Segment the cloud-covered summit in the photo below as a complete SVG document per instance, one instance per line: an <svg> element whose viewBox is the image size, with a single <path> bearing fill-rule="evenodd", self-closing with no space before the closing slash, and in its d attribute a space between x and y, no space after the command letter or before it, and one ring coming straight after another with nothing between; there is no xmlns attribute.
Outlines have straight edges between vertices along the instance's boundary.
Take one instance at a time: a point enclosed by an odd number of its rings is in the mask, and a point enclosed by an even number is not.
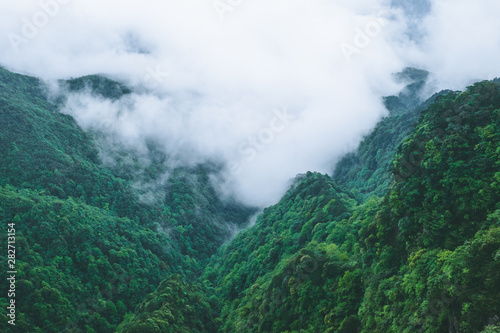
<svg viewBox="0 0 500 333"><path fill-rule="evenodd" d="M118 135L126 142L140 145L146 138L153 138L181 163L192 164L208 159L218 159L226 162L231 171L227 184L236 196L249 204L266 205L278 199L290 178L308 170L327 172L342 154L355 147L361 138L385 113L381 97L395 93L402 87L393 80L392 74L410 65L433 72L432 90L446 88L459 89L475 80L499 77L500 31L500 3L490 0L467 1L463 0L407 1L288 0L266 1L229 0L147 1L44 0L37 2L4 1L0 5L0 64L12 70L38 76L48 81L98 73L103 73L131 85L134 93L116 102L84 94L71 96L65 111L73 115L84 128L99 127Z"/></svg>

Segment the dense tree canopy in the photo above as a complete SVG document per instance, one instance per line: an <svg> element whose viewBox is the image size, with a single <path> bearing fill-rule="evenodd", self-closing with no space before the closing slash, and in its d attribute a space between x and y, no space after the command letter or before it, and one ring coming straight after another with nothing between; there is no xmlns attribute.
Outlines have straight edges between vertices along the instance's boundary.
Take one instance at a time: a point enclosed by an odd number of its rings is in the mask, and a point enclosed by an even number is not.
<svg viewBox="0 0 500 333"><path fill-rule="evenodd" d="M186 167L170 167L168 155L153 141L147 142L147 151L140 154L115 142L100 131L84 132L70 116L59 113L65 95L48 100L41 81L0 69L0 220L3 225L16 224L16 288L17 309L16 332L313 332L500 332L500 84L498 80L476 83L463 92L443 91L419 105L419 95L428 73L409 68L398 76L407 86L401 94L384 99L389 113L362 142L356 152L346 155L337 165L333 176L310 172L297 176L289 190L278 203L261 211L254 224L230 239L233 231L244 227L256 210L219 197L210 179L222 169L216 162ZM90 93L113 100L123 98L133 92L126 87L102 76L91 76L62 82L67 94ZM112 165L102 163L103 154L115 160ZM0 306L6 309L8 300L1 294ZM11 329L5 321L0 321L0 331ZM7 281L0 278L0 289L7 290ZM1 237L1 248L6 248L6 237Z"/></svg>
<svg viewBox="0 0 500 333"><path fill-rule="evenodd" d="M410 125L390 126L391 121L401 124L400 114L385 118L360 146L361 160L368 162L384 148L386 156L393 155L394 162L388 165L375 164L371 170L354 166L355 179L340 171L337 175L345 188L364 179L376 179L391 169L390 182L377 189L386 188L384 197L356 195L362 192L353 187L342 190L330 177L311 173L298 179L295 185L278 204L265 210L253 227L240 233L233 241L219 250L205 270L205 283L213 288L221 303L222 332L456 332L495 331L499 322L500 290L499 185L500 175L499 134L500 91L497 82L481 82L462 92L446 92L434 97L421 114L414 129L408 131ZM390 152L398 137L400 142L399 147ZM364 186L365 194L378 192ZM341 170L351 162L344 160ZM386 135L391 141L384 144Z"/></svg>
<svg viewBox="0 0 500 333"><path fill-rule="evenodd" d="M103 133L84 132L71 117L59 112L62 97L49 101L46 96L43 83L35 78L15 74L0 68L0 219L3 223L16 222L18 300L18 329L22 332L58 332L79 330L91 332L114 332L126 313L131 313L144 297L158 286L161 280L172 274L178 274L188 282L196 279L205 263L221 244L228 240L233 230L242 227L255 210L230 201L220 199L209 180L209 175L218 171L217 166L207 165L169 170L161 163L164 157L152 142L147 157L153 162L144 166L139 166L140 158L118 158L114 168L103 166L100 156L104 143ZM121 85L98 75L64 82L70 92L95 93L104 98L118 98L131 92ZM134 151L124 149L113 152L123 157L133 156ZM173 175L164 183L157 181L167 171ZM146 193L142 190L150 183L160 184ZM4 291L8 281L1 279L0 286ZM6 237L1 237L2 248L6 248ZM147 200L146 195L152 195L160 200ZM6 299L2 293L0 301L3 305ZM8 325L2 320L2 329ZM137 169L146 170L138 174Z"/></svg>

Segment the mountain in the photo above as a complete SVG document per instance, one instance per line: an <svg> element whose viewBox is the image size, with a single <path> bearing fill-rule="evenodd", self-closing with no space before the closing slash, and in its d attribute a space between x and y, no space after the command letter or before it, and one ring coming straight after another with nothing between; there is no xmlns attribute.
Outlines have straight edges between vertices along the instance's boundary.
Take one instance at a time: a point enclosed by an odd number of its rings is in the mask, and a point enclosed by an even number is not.
<svg viewBox="0 0 500 333"><path fill-rule="evenodd" d="M500 194L499 118L500 110L500 90L497 82L480 82L462 92L443 92L410 112L393 115L381 121L360 146L358 161L377 161L375 152L382 151L386 158L392 156L392 164L380 163L367 170L357 164L349 176L335 177L310 173L298 178L295 184L278 204L265 210L254 226L237 235L235 239L221 248L208 265L203 276L205 284L213 288L221 307L221 332L452 332L497 331L500 294L499 258L500 244L499 204ZM353 193L364 193L353 186L367 179L385 179L374 186L362 186L362 190L372 195L356 201ZM375 196L374 188L384 193L382 197ZM337 168L345 169L347 164L345 160ZM336 185L339 177L344 186ZM417 124L411 124L411 119L417 119Z"/></svg>
<svg viewBox="0 0 500 333"><path fill-rule="evenodd" d="M384 196L392 180L391 167L399 145L412 132L421 112L427 108L439 96L450 91L443 91L435 94L422 103L421 98L428 76L428 72L412 68L408 68L396 75L397 80L407 85L397 96L384 97L384 102L389 114L380 121L376 126L361 142L356 151L347 154L336 164L333 177L337 183L347 189L354 191L355 195L363 201L371 195Z"/></svg>
<svg viewBox="0 0 500 333"><path fill-rule="evenodd" d="M139 178L128 162L117 161L114 169L104 166L101 159L103 133L85 132L76 123L73 118L60 112L64 97L48 99L44 83L37 79L0 69L0 220L5 223L15 223L17 254L18 317L16 327L21 332L61 332L76 329L101 332L114 332L126 313L131 312L138 303L158 286L163 279L173 274L179 274L186 283L195 280L200 273L204 264L220 245L229 239L235 229L243 227L255 210L220 198L209 181L210 174L217 172L216 167L207 165L171 170L172 176L151 191L161 199L153 202L144 200L144 194L138 183L155 183L161 175L161 162L145 167ZM86 91L107 98L118 98L130 92L120 84L100 76L91 76L64 82L68 87L68 94ZM152 145L149 154L160 160L164 157ZM131 156L131 151L123 150L115 152L121 156ZM7 237L3 232L2 247L7 247ZM7 291L7 281L3 279L0 286ZM7 306L7 298L0 298L0 304ZM7 330L6 322L2 320L0 328Z"/></svg>
<svg viewBox="0 0 500 333"><path fill-rule="evenodd" d="M146 151L139 152L120 143L108 133L94 129L83 131L71 117L60 112L70 94L92 94L115 101L133 92L127 87L103 76L89 76L60 82L62 94L48 98L45 84L37 79L0 69L0 220L16 232L16 332L387 332L500 332L500 80L478 82L462 92L444 90L421 103L420 99L429 73L410 68L396 76L406 87L399 95L385 98L388 115L364 138L356 151L346 155L336 166L332 176L311 172L298 175L279 203L264 209L251 227L246 227L255 210L219 196L211 181L223 168L216 160L189 167L173 166L158 142L148 141ZM0 295L0 305L7 308L9 302L5 295ZM8 239L4 231L0 246L7 248ZM2 320L0 331L13 330ZM8 291L7 279L2 279L0 287Z"/></svg>

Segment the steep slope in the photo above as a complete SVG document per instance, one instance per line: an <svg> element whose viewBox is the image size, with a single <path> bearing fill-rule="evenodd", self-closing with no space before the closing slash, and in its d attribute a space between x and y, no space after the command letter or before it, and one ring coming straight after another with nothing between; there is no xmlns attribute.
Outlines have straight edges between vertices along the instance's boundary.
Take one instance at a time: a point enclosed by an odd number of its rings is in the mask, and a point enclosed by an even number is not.
<svg viewBox="0 0 500 333"><path fill-rule="evenodd" d="M15 223L17 245L17 283L19 287L18 326L21 332L62 332L71 323L77 328L89 327L102 332L112 332L114 327L140 300L143 294L151 292L158 283L171 272L188 273L193 268L183 264L184 259L168 235L156 232L154 222L169 220L165 215L157 214L158 208L148 207L139 203L125 180L116 177L99 163L98 152L91 137L80 129L72 118L57 111L57 106L46 100L41 81L34 78L18 75L0 68L0 154L0 182L2 197L0 201L1 221ZM2 237L2 247L6 247L6 238ZM1 287L5 290L6 280L2 280Z"/></svg>
<svg viewBox="0 0 500 333"><path fill-rule="evenodd" d="M404 139L410 135L421 112L427 108L438 96L448 92L444 91L434 95L422 103L420 96L427 80L428 72L412 68L408 68L396 75L398 80L408 85L396 96L385 97L385 105L389 112L388 116L382 119L376 126L362 141L356 151L346 154L336 165L333 176L337 183L347 189L352 189L359 199L365 199L371 195L383 196L392 181L391 168L398 147Z"/></svg>
<svg viewBox="0 0 500 333"><path fill-rule="evenodd" d="M180 263L183 259L166 236L144 227L132 220L118 217L110 211L86 205L79 199L68 198L64 200L29 190L20 190L9 186L0 188L0 220L3 226L14 222L16 255L15 266L16 270L17 332L61 332L87 328L100 332L113 332L115 327L127 312L131 311L145 294L153 291L155 286L170 273L182 272ZM1 279L0 288L7 291L7 280ZM0 298L1 307L7 308L7 298ZM6 321L1 321L0 326L4 332L8 331ZM6 237L1 240L2 248L7 248Z"/></svg>
<svg viewBox="0 0 500 333"><path fill-rule="evenodd" d="M222 310L222 331L227 332L246 331L277 332L300 328L305 318L321 323L327 308L315 306L328 299L329 294L322 291L322 284L341 277L343 273L351 267L347 253L355 244L355 240L366 212L376 203L372 200L360 209L351 194L343 192L328 176L312 173L308 173L297 178L296 183L278 204L264 210L253 227L242 232L226 246L222 247L205 271L203 278L206 284L213 287L221 302ZM295 303L302 284L313 279L318 289L303 295L299 302ZM326 328L324 324L313 326L317 332Z"/></svg>
<svg viewBox="0 0 500 333"><path fill-rule="evenodd" d="M69 197L80 198L89 205L111 210L119 216L137 220L147 227L168 230L181 248L182 253L198 260L205 260L216 251L217 247L229 238L234 229L242 227L255 210L230 201L221 201L209 180L210 174L220 171L217 167L207 164L194 167L169 169L165 162L168 156L157 148L154 143L150 143L146 164L126 147L108 147L106 133L98 132L84 133L71 117L58 112L59 106L48 101L43 90L45 86L38 79L11 73L4 69L0 69L0 104L1 110L0 153L3 157L0 161L0 185L8 184L21 188L44 190L49 194L65 200ZM118 99L132 92L121 84L99 76L88 76L63 82L68 88L68 93L88 93L111 99ZM161 197L155 201L145 200L139 184L159 183L158 187L150 191ZM100 159L101 149L108 149L107 156L113 148L116 159L112 168L103 166ZM61 95L55 100L63 104L67 95Z"/></svg>
<svg viewBox="0 0 500 333"><path fill-rule="evenodd" d="M137 156L133 150L110 147L106 133L82 131L71 117L58 112L63 96L50 103L39 80L0 69L0 222L16 225L17 331L22 332L368 332L497 332L500 328L500 134L500 81L477 83L463 92L442 92L416 108L423 73L411 70L406 73L412 83L400 96L385 100L391 112L364 140L356 155L350 155L338 165L334 177L309 172L296 178L294 184L279 203L262 211L255 224L221 247L234 228L243 225L253 209L219 199L209 179L221 169L216 163L186 168L169 168L167 155L152 141L145 156ZM98 75L67 81L68 93L89 93L114 100L133 93L122 85ZM107 168L100 162L103 148L116 162ZM6 279L0 281L0 288L7 290ZM8 300L0 297L0 305L6 307ZM6 322L1 322L0 330L8 330ZM2 237L0 245L6 248L6 237Z"/></svg>
<svg viewBox="0 0 500 333"><path fill-rule="evenodd" d="M223 246L212 260L212 264L207 267L204 278L213 281L219 286L220 292L226 298L232 300L242 295L243 291L250 286L250 282L274 269L277 263L285 257L297 252L312 240L323 241L329 236L333 237L332 232L327 228L333 224L348 219L357 203L349 194L342 192L340 188L326 176L314 173L309 173L298 178L294 186L277 205L265 209L252 228L242 231L227 245ZM338 238L342 239L347 235L347 230L344 234L334 235ZM252 269L259 264L259 270Z"/></svg>
<svg viewBox="0 0 500 333"><path fill-rule="evenodd" d="M120 169L120 162L113 170L102 165L100 157L103 141L99 141L103 133L84 132L71 117L58 112L66 96L60 96L49 101L46 97L44 84L35 78L16 74L0 68L0 220L6 225L11 222L15 223L18 246L17 259L17 282L19 286L18 329L22 332L57 332L78 330L104 332L113 332L126 313L131 312L144 296L153 291L163 279L175 273L190 282L200 274L203 264L231 234L233 228L245 224L254 210L231 202L225 202L218 197L209 180L210 173L217 171L210 165L201 165L193 169L177 168L159 191L160 201L144 201L142 190L135 185L144 180L155 182L163 167L161 158L147 165L136 164L134 170ZM68 81L69 93L93 93L105 98L117 99L129 94L129 90L118 83L97 75ZM131 156L132 151L118 151L117 154ZM3 278L0 287L5 290L7 281ZM2 237L1 246L6 248L6 237ZM135 172L138 168L142 179L138 180ZM6 298L0 298L0 302L5 306Z"/></svg>
<svg viewBox="0 0 500 333"><path fill-rule="evenodd" d="M452 93L439 98L423 113L413 134L400 146L394 163L397 182L386 196L378 214L366 230L372 230L364 236L373 239L369 250L373 259L374 270L380 274L369 281L364 301L359 313L366 331L387 331L464 332L479 331L489 323L494 323L500 309L500 282L498 274L498 252L500 248L498 211L500 198L499 178L500 174L499 137L500 90L498 83L482 82L470 87L464 93ZM393 258L385 262L377 258Z"/></svg>
<svg viewBox="0 0 500 333"><path fill-rule="evenodd" d="M64 199L69 197L78 198L93 206L109 209L122 216L133 218L138 214L142 221L151 221L156 213L149 207L140 206L124 180L114 176L110 171L100 165L98 151L90 135L82 131L71 117L58 112L58 106L51 103L45 98L43 83L35 78L14 74L4 69L0 69L0 101L1 105L0 124L0 155L0 185L10 184L17 187L41 191L45 190L48 194Z"/></svg>
<svg viewBox="0 0 500 333"><path fill-rule="evenodd" d="M496 331L500 310L500 281L499 270L500 236L499 232L500 172L499 140L500 88L496 82L481 82L460 93L449 93L438 97L421 115L416 126L398 149L391 167L394 179L383 198L372 197L359 205L345 192L327 176L309 174L297 183L277 205L267 209L253 227L241 233L212 259L203 276L206 284L213 287L221 305L222 332L453 332ZM318 191L298 191L312 187ZM329 201L335 208L330 212Z"/></svg>
<svg viewBox="0 0 500 333"><path fill-rule="evenodd" d="M150 216L158 222L160 230L166 230L175 241L182 254L188 256L190 260L199 261L196 265L200 267L216 252L217 248L230 238L236 230L244 227L256 210L251 207L247 207L229 198L223 200L215 190L210 179L222 171L221 163L207 162L189 167L181 166L167 154L160 143L151 138L146 140L146 151L139 151L134 147L125 145L111 133L108 133L97 127L89 130L102 159L106 161L105 165L115 177L127 180L142 206L157 208L156 217ZM74 94L83 94L114 101L120 103L121 98L127 99L133 92L122 84L101 76L93 75L61 82L63 94L59 98L61 105ZM158 219L158 215L165 218Z"/></svg>

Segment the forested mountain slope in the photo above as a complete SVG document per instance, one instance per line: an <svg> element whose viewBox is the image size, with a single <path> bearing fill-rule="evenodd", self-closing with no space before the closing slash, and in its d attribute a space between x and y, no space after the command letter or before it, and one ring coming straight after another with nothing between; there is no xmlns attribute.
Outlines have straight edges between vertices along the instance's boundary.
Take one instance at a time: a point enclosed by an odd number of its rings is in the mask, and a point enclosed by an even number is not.
<svg viewBox="0 0 500 333"><path fill-rule="evenodd" d="M463 92L443 91L422 104L417 102L427 74L410 68L402 73L409 86L398 96L385 99L390 112L363 141L356 153L350 154L339 163L333 176L310 172L297 176L289 190L277 204L267 208L258 216L255 225L238 233L231 241L227 241L233 229L242 227L256 210L219 198L209 179L222 168L215 162L187 168L169 167L168 156L156 142L149 142L145 157L125 147L110 147L106 132L83 131L72 118L59 112L68 94L89 93L115 101L132 93L127 87L98 75L63 82L65 93L47 100L42 81L0 69L0 222L16 224L17 310L16 332L442 332L500 332L500 85L498 81L476 83ZM103 151L114 159L114 165L102 164ZM7 300L0 294L0 306L7 307ZM8 329L5 322L0 322L0 332ZM6 248L6 237L1 237L1 246ZM0 284L2 291L7 287L5 278Z"/></svg>
<svg viewBox="0 0 500 333"><path fill-rule="evenodd" d="M377 125L361 142L355 152L348 153L336 164L333 177L337 183L347 189L352 190L362 201L371 195L384 196L392 180L391 168L392 162L397 152L397 148L406 137L410 135L421 112L427 108L434 101L437 96L447 93L447 91L443 91L432 96L422 103L421 98L429 72L412 68L408 68L396 75L397 79L408 85L396 96L385 97L384 102L389 114L381 120Z"/></svg>
<svg viewBox="0 0 500 333"><path fill-rule="evenodd" d="M278 204L265 210L253 227L241 233L214 256L203 277L206 284L213 287L221 305L222 332L461 332L496 331L500 310L500 223L499 219L500 179L500 89L496 82L480 82L462 92L452 92L439 97L422 113L410 135L398 148L392 167L392 181L383 198L372 197L363 203L358 203L327 176L309 173L298 180L296 184Z"/></svg>
<svg viewBox="0 0 500 333"><path fill-rule="evenodd" d="M114 325L120 323L124 315L129 311L169 273L182 272L179 264L183 259L167 237L147 228L132 220L119 217L109 211L84 204L81 200L71 198L64 200L26 189L20 190L7 186L0 188L0 220L4 225L15 222L16 236L16 280L17 318L16 327L19 332L62 332L72 329L88 327L98 332L113 332ZM6 321L1 321L2 329L7 330ZM2 306L7 307L6 299L1 299ZM6 290L6 283L1 281L2 290ZM6 246L6 237L1 241Z"/></svg>
<svg viewBox="0 0 500 333"><path fill-rule="evenodd" d="M204 263L231 234L234 228L244 225L254 210L235 203L221 200L209 181L209 174L218 170L211 165L201 165L191 169L179 168L172 170L172 175L158 192L161 200L150 203L141 200L141 193L135 185L138 181L153 180L160 175L152 170L165 168L159 160L142 173L142 179L138 180L134 171L122 167L118 161L114 170L102 165L99 152L99 133L85 133L71 117L59 112L65 96L47 99L44 84L36 78L15 74L0 68L0 219L3 223L14 222L17 240L17 262L19 297L17 329L21 332L60 332L78 330L93 332L113 332L127 312L131 312L138 303L158 286L161 280L175 273L186 281L193 281L200 273ZM130 93L128 89L117 83L99 76L92 76L67 81L68 93L85 92L116 99ZM3 278L0 286L4 291L7 281ZM2 237L2 247L6 248L6 237ZM6 329L6 323L2 320L0 328ZM151 154L159 155L152 146ZM121 151L126 156L130 151ZM3 306L6 299L0 298Z"/></svg>

